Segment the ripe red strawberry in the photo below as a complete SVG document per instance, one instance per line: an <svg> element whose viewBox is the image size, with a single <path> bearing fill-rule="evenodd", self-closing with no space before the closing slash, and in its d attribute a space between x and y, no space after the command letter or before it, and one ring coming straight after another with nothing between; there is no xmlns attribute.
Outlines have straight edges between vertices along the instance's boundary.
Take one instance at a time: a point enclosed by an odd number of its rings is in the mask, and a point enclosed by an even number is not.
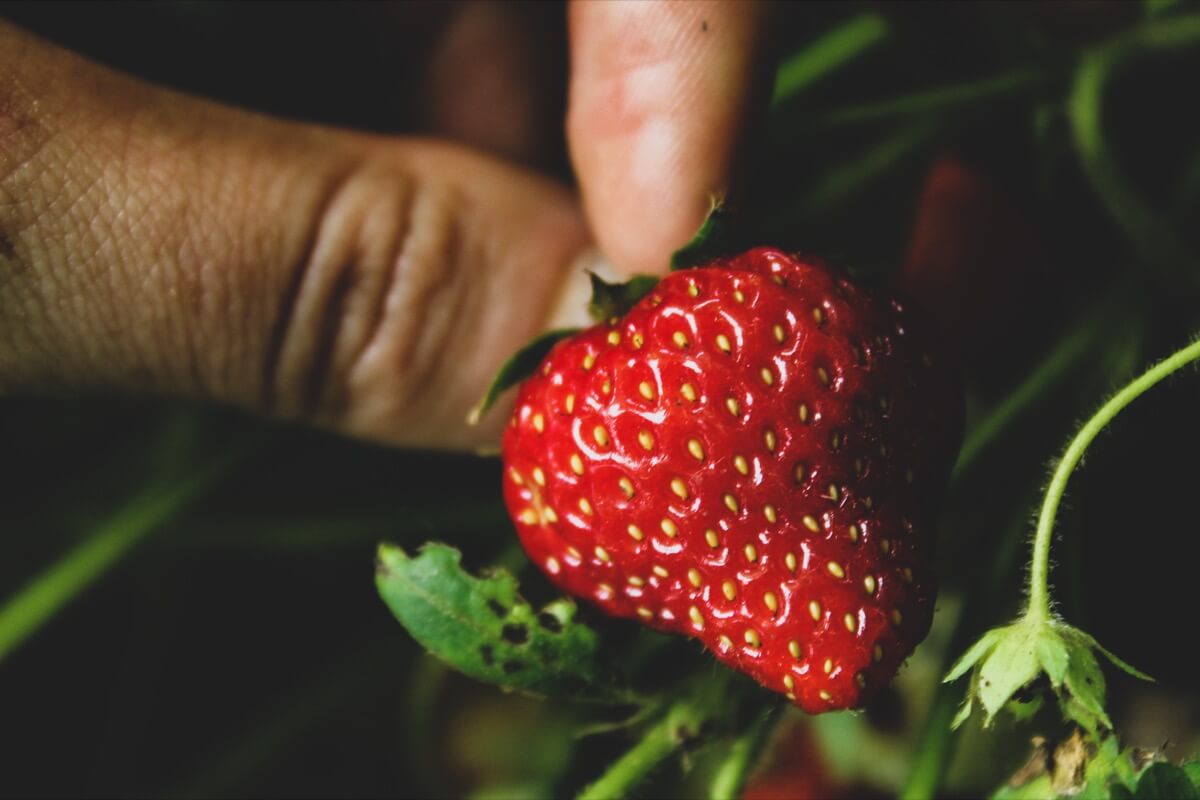
<svg viewBox="0 0 1200 800"><path fill-rule="evenodd" d="M888 681L929 628L935 588L930 566L934 512L958 438L960 391L912 330L909 315L898 303L873 299L820 262L762 247L703 267L671 273L621 319L590 328L555 345L534 375L523 384L503 444L505 498L525 549L557 585L614 615L639 619L655 628L696 636L722 661L788 696L809 713L858 706L869 690Z"/></svg>

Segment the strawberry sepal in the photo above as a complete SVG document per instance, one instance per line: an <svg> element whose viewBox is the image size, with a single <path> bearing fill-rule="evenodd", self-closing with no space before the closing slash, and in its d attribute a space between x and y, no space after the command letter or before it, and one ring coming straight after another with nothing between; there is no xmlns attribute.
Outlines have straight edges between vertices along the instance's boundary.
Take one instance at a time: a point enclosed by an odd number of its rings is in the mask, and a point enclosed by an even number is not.
<svg viewBox="0 0 1200 800"><path fill-rule="evenodd" d="M689 242L672 254L670 265L672 271L686 269L709 263L719 256L726 256L738 249L734 244L731 232L734 215L724 203L722 198L714 196L711 201L710 209L701 226Z"/></svg>
<svg viewBox="0 0 1200 800"><path fill-rule="evenodd" d="M986 714L984 725L988 727L1000 710L1007 708L1019 716L1030 698L1019 696L1042 676L1046 678L1065 717L1093 734L1102 729L1111 730L1112 724L1105 710L1105 681L1096 653L1100 653L1121 669L1142 680L1153 680L1114 656L1088 634L1057 619L1027 614L1011 625L990 630L957 661L943 680L951 683L972 671L971 684L964 703L951 725L956 728L967 720L977 700Z"/></svg>
<svg viewBox="0 0 1200 800"><path fill-rule="evenodd" d="M631 308L657 285L659 278L651 275L636 275L622 283L609 283L594 273L589 272L592 294L588 307L589 314L595 322L601 323L624 316Z"/></svg>
<svg viewBox="0 0 1200 800"><path fill-rule="evenodd" d="M531 376L557 342L578 332L577 328L564 328L547 331L536 337L514 353L499 369L484 396L470 412L467 419L469 425L477 425L482 417L505 391Z"/></svg>

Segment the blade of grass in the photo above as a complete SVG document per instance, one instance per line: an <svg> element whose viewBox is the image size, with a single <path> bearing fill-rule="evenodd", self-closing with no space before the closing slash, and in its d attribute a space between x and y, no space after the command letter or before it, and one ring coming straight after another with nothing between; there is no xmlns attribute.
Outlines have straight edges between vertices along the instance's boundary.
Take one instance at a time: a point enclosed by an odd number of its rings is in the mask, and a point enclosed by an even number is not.
<svg viewBox="0 0 1200 800"><path fill-rule="evenodd" d="M804 89L858 57L887 37L888 31L886 20L878 14L868 12L852 18L839 25L784 60L777 71L771 106L776 107L788 101Z"/></svg>
<svg viewBox="0 0 1200 800"><path fill-rule="evenodd" d="M218 456L204 466L176 480L152 486L140 492L117 511L82 542L11 597L0 609L0 662L47 622L62 608L105 573L147 535L162 525L223 475L245 450L239 449Z"/></svg>
<svg viewBox="0 0 1200 800"><path fill-rule="evenodd" d="M798 209L793 207L772 218L782 222L808 217L835 209L931 139L942 127L930 119L918 119L889 136L853 160L834 167L817 180L815 186L801 202Z"/></svg>
<svg viewBox="0 0 1200 800"><path fill-rule="evenodd" d="M1113 333L1113 313L1116 309L1106 299L1091 309L1081 322L1072 326L1070 330L1016 388L970 429L961 448L955 470L956 475L965 474L1014 422L1030 411L1040 399L1074 374L1075 367L1096 350L1096 345Z"/></svg>
<svg viewBox="0 0 1200 800"><path fill-rule="evenodd" d="M1044 74L1039 70L1024 69L979 80L938 87L880 101L854 105L814 115L804 128L827 128L881 120L905 115L934 112L987 100L1036 86L1044 80Z"/></svg>
<svg viewBox="0 0 1200 800"><path fill-rule="evenodd" d="M939 682L919 734L910 764L908 776L898 796L902 800L923 800L937 796L953 755L958 732L950 727L962 699L964 684ZM1006 595L1001 589L1005 580L1017 565L1028 527L1028 510L1037 498L1036 485L1017 506L1019 511L1001 531L997 547L988 560L979 562L980 572L987 570L982 580L988 591L967 594L966 604L955 625L948 649L949 654L958 653L971 644L971 639L992 613L989 600ZM940 675L948 664L944 663Z"/></svg>

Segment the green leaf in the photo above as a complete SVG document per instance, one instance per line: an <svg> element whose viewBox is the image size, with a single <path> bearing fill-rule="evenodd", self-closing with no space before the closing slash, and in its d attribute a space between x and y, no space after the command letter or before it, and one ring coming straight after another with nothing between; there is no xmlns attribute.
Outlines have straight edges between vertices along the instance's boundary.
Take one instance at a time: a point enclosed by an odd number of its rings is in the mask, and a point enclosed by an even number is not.
<svg viewBox="0 0 1200 800"><path fill-rule="evenodd" d="M1165 763L1155 763L1146 769L1140 777L1133 795L1136 800L1199 800L1200 795L1185 771L1177 766Z"/></svg>
<svg viewBox="0 0 1200 800"><path fill-rule="evenodd" d="M542 334L531 341L509 358L497 373L491 385L484 396L468 416L468 424L476 425L504 391L519 383L534 373L538 366L558 341L579 332L577 328L551 330Z"/></svg>
<svg viewBox="0 0 1200 800"><path fill-rule="evenodd" d="M1102 653L1112 664L1131 676L1135 677L1148 682L1155 682L1154 678L1138 670L1123 660L1101 645L1089 634L1085 632L1072 629L1079 636L1092 648Z"/></svg>
<svg viewBox="0 0 1200 800"><path fill-rule="evenodd" d="M707 262L723 254L727 254L731 245L730 231L734 215L722 203L720 199L714 196L707 216L700 228L690 241L671 256L671 270L678 270L693 267Z"/></svg>
<svg viewBox="0 0 1200 800"><path fill-rule="evenodd" d="M382 544L378 551L376 582L379 593L399 621L422 646L451 666L472 677L507 688L543 695L607 702L633 702L629 693L621 689L599 659L599 639L592 629L574 620L576 608L570 600L555 601L537 613L519 594L516 578L501 570L481 579L471 576L461 568L459 551L443 544L430 543L414 558L395 545Z"/></svg>
<svg viewBox="0 0 1200 800"><path fill-rule="evenodd" d="M1009 700L1005 705L1005 709L1017 721L1024 721L1030 719L1040 711L1044 704L1044 696L1040 693L1036 693L1027 699L1014 697Z"/></svg>
<svg viewBox="0 0 1200 800"><path fill-rule="evenodd" d="M970 716L973 710L973 692L969 692L966 696L961 706L950 723L951 730L957 730Z"/></svg>
<svg viewBox="0 0 1200 800"><path fill-rule="evenodd" d="M1064 682L1064 686L1069 696L1063 707L1064 712L1086 729L1092 732L1096 731L1098 722L1111 731L1112 725L1104 709L1105 681L1097 660L1090 650L1076 648L1071 653L1069 666Z"/></svg>
<svg viewBox="0 0 1200 800"><path fill-rule="evenodd" d="M1184 772L1197 790L1200 790L1200 761L1194 761L1183 764L1181 767Z"/></svg>
<svg viewBox="0 0 1200 800"><path fill-rule="evenodd" d="M1016 787L1006 784L992 795L993 800L1044 800L1058 796L1052 785L1052 776L1048 773L1039 776L1033 780Z"/></svg>
<svg viewBox="0 0 1200 800"><path fill-rule="evenodd" d="M1055 688L1061 686L1068 670L1069 662L1068 648L1062 639L1051 629L1045 629L1039 637L1036 644L1038 660Z"/></svg>
<svg viewBox="0 0 1200 800"><path fill-rule="evenodd" d="M1035 679L1041 670L1037 655L1037 642L1042 632L1040 627L1023 620L1008 628L990 655L979 667L977 697L985 709L988 723L1018 690Z"/></svg>
<svg viewBox="0 0 1200 800"><path fill-rule="evenodd" d="M943 683L951 683L961 677L994 648L995 645L1004 634L1007 628L996 628L988 631L954 664L943 679Z"/></svg>
<svg viewBox="0 0 1200 800"><path fill-rule="evenodd" d="M588 272L593 293L587 309L592 318L598 322L604 322L622 316L657 285L659 277L647 275L636 275L624 283L609 283L594 273Z"/></svg>
<svg viewBox="0 0 1200 800"><path fill-rule="evenodd" d="M1119 786L1125 786L1125 775L1131 768L1128 751L1122 751L1116 737L1111 735L1104 738L1097 747L1094 755L1085 767L1085 785L1077 797L1081 800L1106 800L1110 795L1114 782Z"/></svg>

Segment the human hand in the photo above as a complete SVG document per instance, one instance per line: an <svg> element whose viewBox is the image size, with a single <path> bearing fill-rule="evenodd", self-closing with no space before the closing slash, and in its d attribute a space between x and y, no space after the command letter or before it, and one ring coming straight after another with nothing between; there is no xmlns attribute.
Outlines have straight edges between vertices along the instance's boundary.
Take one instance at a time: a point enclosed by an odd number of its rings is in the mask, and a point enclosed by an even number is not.
<svg viewBox="0 0 1200 800"><path fill-rule="evenodd" d="M463 421L501 360L547 324L596 244L621 272L659 271L700 222L711 195L725 191L745 125L769 75L762 45L763 13L754 5L575 3L569 8L571 67L567 136L581 192L581 204L565 187L464 147L437 141L379 137L278 121L162 90L99 67L0 22L0 392L54 391L96 388L199 396L402 446L467 447L489 443L503 414L476 430Z"/></svg>

